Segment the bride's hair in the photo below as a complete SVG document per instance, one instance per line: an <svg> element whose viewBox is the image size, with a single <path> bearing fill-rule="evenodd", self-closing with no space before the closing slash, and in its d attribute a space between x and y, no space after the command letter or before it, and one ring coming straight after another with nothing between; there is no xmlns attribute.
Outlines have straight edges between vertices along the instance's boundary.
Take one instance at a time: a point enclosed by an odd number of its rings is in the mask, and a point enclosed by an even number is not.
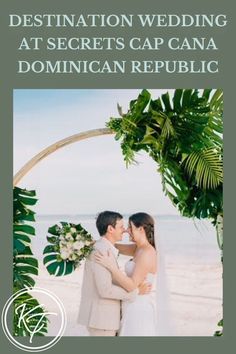
<svg viewBox="0 0 236 354"><path fill-rule="evenodd" d="M131 222L137 227L143 227L147 238L150 244L155 248L155 239L154 234L155 236L154 223L154 219L148 214L143 212L139 212L134 214L129 217L129 222Z"/></svg>

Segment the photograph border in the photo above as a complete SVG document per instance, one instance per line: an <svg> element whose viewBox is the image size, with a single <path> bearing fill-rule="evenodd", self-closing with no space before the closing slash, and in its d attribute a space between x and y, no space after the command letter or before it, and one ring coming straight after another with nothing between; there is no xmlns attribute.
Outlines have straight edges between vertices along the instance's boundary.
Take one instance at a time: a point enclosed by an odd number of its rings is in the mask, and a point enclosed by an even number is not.
<svg viewBox="0 0 236 354"><path fill-rule="evenodd" d="M81 75L80 79L76 76L53 76L28 74L24 77L16 73L16 59L20 55L16 48L20 37L23 37L25 33L35 35L35 33L21 29L17 33L11 31L8 26L8 14L13 12L26 13L48 12L55 13L55 1L35 2L32 11L32 1L26 0L19 1L13 0L2 6L1 37L2 49L1 68L1 98L0 161L1 168L0 189L0 222L3 242L1 249L0 279L5 283L1 288L1 310L12 291L12 241L11 237L12 227L12 207L13 145L13 89L55 88L59 89L110 88L138 88L142 87L155 88L187 88L192 87L201 88L205 87L222 88L224 92L224 109L226 120L224 124L224 133L225 137L224 148L225 187L224 192L225 227L226 241L224 245L225 256L224 261L224 302L225 332L223 337L189 337L145 338L112 338L107 340L103 338L75 337L63 337L58 345L48 350L59 354L69 350L72 351L104 353L117 353L131 351L137 353L159 351L181 353L213 352L217 354L231 349L234 345L234 304L232 300L235 296L234 254L235 247L234 226L234 193L235 169L233 155L235 150L233 133L236 127L234 116L233 104L235 100L233 84L235 57L232 53L234 45L235 21L233 17L235 11L234 4L228 0L222 2L218 0L212 1L199 1L195 4L182 0L175 3L169 0L157 5L154 1L148 1L134 6L134 2L121 1L112 7L108 1L82 1L70 0L56 5L57 13L72 13L79 10L81 12L100 13L103 8L106 13L110 11L132 13L153 13L172 13L176 12L207 13L225 13L229 19L227 30L223 35L219 34L219 29L215 30L220 49L216 56L221 64L219 74L180 75L176 74L170 75L161 74L154 77L149 74L132 77L130 75L113 77L107 76L98 76L95 81L93 74ZM6 354L15 352L15 348L10 344L1 330L1 344ZM204 59L211 58L212 54L204 54ZM207 36L207 28L200 34ZM155 53L150 53L149 58L155 58ZM29 53L28 57L34 57L35 53ZM107 53L100 53L101 57Z"/></svg>

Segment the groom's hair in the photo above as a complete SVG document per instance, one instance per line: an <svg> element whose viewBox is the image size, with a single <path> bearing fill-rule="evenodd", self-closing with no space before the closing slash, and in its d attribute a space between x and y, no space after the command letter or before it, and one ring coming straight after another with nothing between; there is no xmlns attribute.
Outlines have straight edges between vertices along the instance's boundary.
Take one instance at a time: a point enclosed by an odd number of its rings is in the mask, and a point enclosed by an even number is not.
<svg viewBox="0 0 236 354"><path fill-rule="evenodd" d="M100 213L99 213L96 220L96 226L100 235L101 236L105 235L107 231L108 226L110 225L114 227L116 226L117 219L118 220L119 220L123 218L123 217L120 213L111 211L104 211Z"/></svg>

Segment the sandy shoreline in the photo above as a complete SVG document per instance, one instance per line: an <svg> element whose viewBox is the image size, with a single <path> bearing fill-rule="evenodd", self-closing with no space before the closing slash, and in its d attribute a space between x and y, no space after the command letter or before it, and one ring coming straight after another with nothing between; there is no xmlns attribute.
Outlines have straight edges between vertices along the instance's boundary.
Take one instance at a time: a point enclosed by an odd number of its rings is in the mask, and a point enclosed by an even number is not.
<svg viewBox="0 0 236 354"><path fill-rule="evenodd" d="M220 263L202 264L193 264L173 263L167 262L166 266L171 292L171 299L173 311L173 321L175 325L175 336L212 336L217 329L217 323L222 317L222 271ZM39 268L39 275L36 279L36 286L49 290L58 296L64 304L67 316L67 325L63 336L83 336L87 335L87 331L77 323L77 318L79 309L81 288L83 273L83 265L72 274L62 277L55 277L48 274L44 265L40 261ZM53 323L54 319L50 318L50 322L48 335L55 335L54 327ZM119 260L122 269L125 258L123 255L123 259ZM47 307L47 303L44 303L48 310L54 310Z"/></svg>

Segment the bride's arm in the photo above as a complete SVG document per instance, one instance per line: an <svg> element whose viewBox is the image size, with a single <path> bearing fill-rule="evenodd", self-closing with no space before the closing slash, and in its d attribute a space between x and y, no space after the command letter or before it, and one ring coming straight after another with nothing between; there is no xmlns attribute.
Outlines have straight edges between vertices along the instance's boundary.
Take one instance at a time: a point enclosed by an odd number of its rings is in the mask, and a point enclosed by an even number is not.
<svg viewBox="0 0 236 354"><path fill-rule="evenodd" d="M130 277L129 277L122 272L117 266L114 262L114 259L111 253L107 255L100 254L96 254L95 259L96 257L96 262L102 265L108 269L109 269L112 274L113 279L116 280L119 285L129 292L135 289L141 285L145 279L146 276L148 272L148 268L150 257L149 252L144 252L138 259L138 261L136 262L134 271L132 276Z"/></svg>
<svg viewBox="0 0 236 354"><path fill-rule="evenodd" d="M119 251L120 253L124 255L133 256L137 247L135 243L131 244L126 244L116 243L115 246Z"/></svg>

